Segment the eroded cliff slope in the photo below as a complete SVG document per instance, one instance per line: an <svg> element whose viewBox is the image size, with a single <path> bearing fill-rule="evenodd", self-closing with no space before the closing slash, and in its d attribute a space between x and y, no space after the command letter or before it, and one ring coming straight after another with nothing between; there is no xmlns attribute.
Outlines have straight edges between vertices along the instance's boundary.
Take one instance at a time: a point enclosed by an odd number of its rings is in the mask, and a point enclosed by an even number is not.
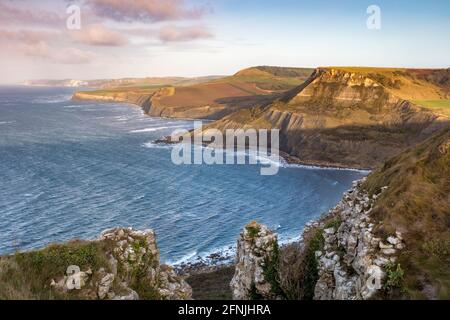
<svg viewBox="0 0 450 320"><path fill-rule="evenodd" d="M415 104L410 101L417 98L444 99L448 97L446 82L439 86L427 80L421 80L411 73L381 69L373 69L369 72L363 69L318 68L305 83L264 105L249 109L241 110L209 125L205 128L217 128L221 130L243 128L275 128L280 130L280 149L302 163L322 165L364 168L372 168L409 146L415 145L450 124L450 118Z"/></svg>

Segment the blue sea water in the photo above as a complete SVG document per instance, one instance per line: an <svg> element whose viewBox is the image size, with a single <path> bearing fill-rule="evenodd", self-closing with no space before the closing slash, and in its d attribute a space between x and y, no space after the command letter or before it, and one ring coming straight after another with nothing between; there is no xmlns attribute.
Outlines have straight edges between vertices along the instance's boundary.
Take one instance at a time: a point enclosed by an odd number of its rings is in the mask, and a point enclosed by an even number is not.
<svg viewBox="0 0 450 320"><path fill-rule="evenodd" d="M335 205L354 180L361 178L366 173L357 171L308 168L297 166L282 166L276 176L261 176L259 165L176 165L171 162L171 147L151 144L155 139L171 133L175 128L193 128L193 121L156 118L145 116L139 108L123 104L71 101L73 89L65 88L0 87L0 254L42 247L48 244L76 238L89 239L97 237L103 229L118 226L155 229L163 261L175 263L232 247L244 225L253 219L259 221L278 231L281 241L288 241L298 237L305 223L315 218Z"/></svg>

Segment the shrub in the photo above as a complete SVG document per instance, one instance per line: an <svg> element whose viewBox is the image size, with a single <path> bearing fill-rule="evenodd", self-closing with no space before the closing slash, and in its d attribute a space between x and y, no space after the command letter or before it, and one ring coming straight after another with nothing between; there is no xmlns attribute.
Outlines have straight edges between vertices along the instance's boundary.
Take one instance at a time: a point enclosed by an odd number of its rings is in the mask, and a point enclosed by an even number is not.
<svg viewBox="0 0 450 320"><path fill-rule="evenodd" d="M257 237L260 231L260 228L255 226L248 225L247 227L246 225L246 229L248 233L248 235L252 238Z"/></svg>
<svg viewBox="0 0 450 320"><path fill-rule="evenodd" d="M290 245L282 249L280 259L280 282L282 290L286 299L299 300L312 300L314 296L314 292L316 284L319 278L318 271L318 261L314 252L323 250L324 244L323 229L314 229L306 234L304 240L304 249L302 250L295 244Z"/></svg>
<svg viewBox="0 0 450 320"><path fill-rule="evenodd" d="M312 300L314 296L314 292L316 284L319 278L318 271L318 261L314 252L323 250L324 244L323 231L322 229L318 229L310 240L308 246L305 257L305 266L306 268L305 273L305 277L303 285L304 289L304 299Z"/></svg>
<svg viewBox="0 0 450 320"><path fill-rule="evenodd" d="M324 229L332 228L332 227L337 231L342 223L342 219L341 221L340 217L336 217L336 218L331 220L325 225Z"/></svg>
<svg viewBox="0 0 450 320"><path fill-rule="evenodd" d="M395 289L402 288L403 284L404 274L404 270L402 269L400 264L395 265L394 263L390 263L385 266L386 276L386 281L384 285L384 289L387 290L391 290Z"/></svg>
<svg viewBox="0 0 450 320"><path fill-rule="evenodd" d="M262 300L262 297L258 292L256 288L256 286L254 282L252 282L251 287L249 293L249 300Z"/></svg>
<svg viewBox="0 0 450 320"><path fill-rule="evenodd" d="M279 266L280 262L279 258L280 254L279 253L279 249L277 241L272 242L272 253L271 257L267 257L264 262L265 262L263 269L263 273L265 278L271 285L271 293L276 296L284 296L283 292L280 285Z"/></svg>

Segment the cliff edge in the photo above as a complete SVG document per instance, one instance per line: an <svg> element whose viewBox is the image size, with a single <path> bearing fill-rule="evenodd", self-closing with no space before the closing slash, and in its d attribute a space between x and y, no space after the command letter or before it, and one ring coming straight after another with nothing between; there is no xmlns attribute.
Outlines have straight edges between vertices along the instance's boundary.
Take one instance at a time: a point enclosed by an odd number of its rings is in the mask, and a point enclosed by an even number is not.
<svg viewBox="0 0 450 320"><path fill-rule="evenodd" d="M171 266L160 264L159 255L154 232L150 230L139 231L128 228L115 228L103 232L97 240L89 241L73 241L62 244L55 244L41 250L19 253L9 256L0 257L0 299L99 299L103 300L174 299L179 300L192 298L192 289L184 280L176 274Z"/></svg>

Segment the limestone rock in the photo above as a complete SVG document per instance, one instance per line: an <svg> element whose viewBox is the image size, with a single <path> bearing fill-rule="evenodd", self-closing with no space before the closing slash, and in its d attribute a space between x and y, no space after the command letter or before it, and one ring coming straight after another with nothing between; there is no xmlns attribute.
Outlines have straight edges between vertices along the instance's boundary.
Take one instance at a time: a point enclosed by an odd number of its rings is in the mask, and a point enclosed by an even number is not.
<svg viewBox="0 0 450 320"><path fill-rule="evenodd" d="M162 298L166 300L187 300L192 299L192 289L187 283L184 279L177 275L173 268L167 265L162 265L161 270L159 276L159 292Z"/></svg>
<svg viewBox="0 0 450 320"><path fill-rule="evenodd" d="M233 298L239 300L252 298L253 294L268 299L276 298L272 292L272 285L266 276L264 271L268 263L278 263L278 259L276 250L278 250L277 235L270 230L265 226L253 221L246 226L238 238L237 245L236 268L234 276L230 284L232 290Z"/></svg>
<svg viewBox="0 0 450 320"><path fill-rule="evenodd" d="M62 292L75 289L80 290L79 295L86 298L91 299L136 300L140 297L137 292L133 290L133 285L144 283L158 293L154 298L169 299L192 299L192 290L183 278L179 277L170 266L160 265L159 253L154 232L150 230L138 231L131 228L114 228L103 231L96 241L105 242L106 251L105 256L106 265L97 270L80 271L52 279L50 286L55 290ZM76 283L78 288L72 288Z"/></svg>
<svg viewBox="0 0 450 320"><path fill-rule="evenodd" d="M381 194L371 197L360 188L364 179L353 184L353 188L346 193L340 203L330 211L331 215L342 221L336 232L331 228L322 230L325 242L324 251L317 255L319 279L316 284L314 299L322 300L341 299L372 299L381 287L385 274L382 267L396 260L397 251L404 248L401 232L396 232L396 236L389 236L385 242L378 238L373 234L375 223L370 216L375 201ZM336 254L336 248L341 252L341 256ZM383 187L382 192L389 188Z"/></svg>
<svg viewBox="0 0 450 320"><path fill-rule="evenodd" d="M104 299L106 297L110 290L114 281L115 276L111 273L107 273L106 275L102 277L98 285L98 295L100 299Z"/></svg>

